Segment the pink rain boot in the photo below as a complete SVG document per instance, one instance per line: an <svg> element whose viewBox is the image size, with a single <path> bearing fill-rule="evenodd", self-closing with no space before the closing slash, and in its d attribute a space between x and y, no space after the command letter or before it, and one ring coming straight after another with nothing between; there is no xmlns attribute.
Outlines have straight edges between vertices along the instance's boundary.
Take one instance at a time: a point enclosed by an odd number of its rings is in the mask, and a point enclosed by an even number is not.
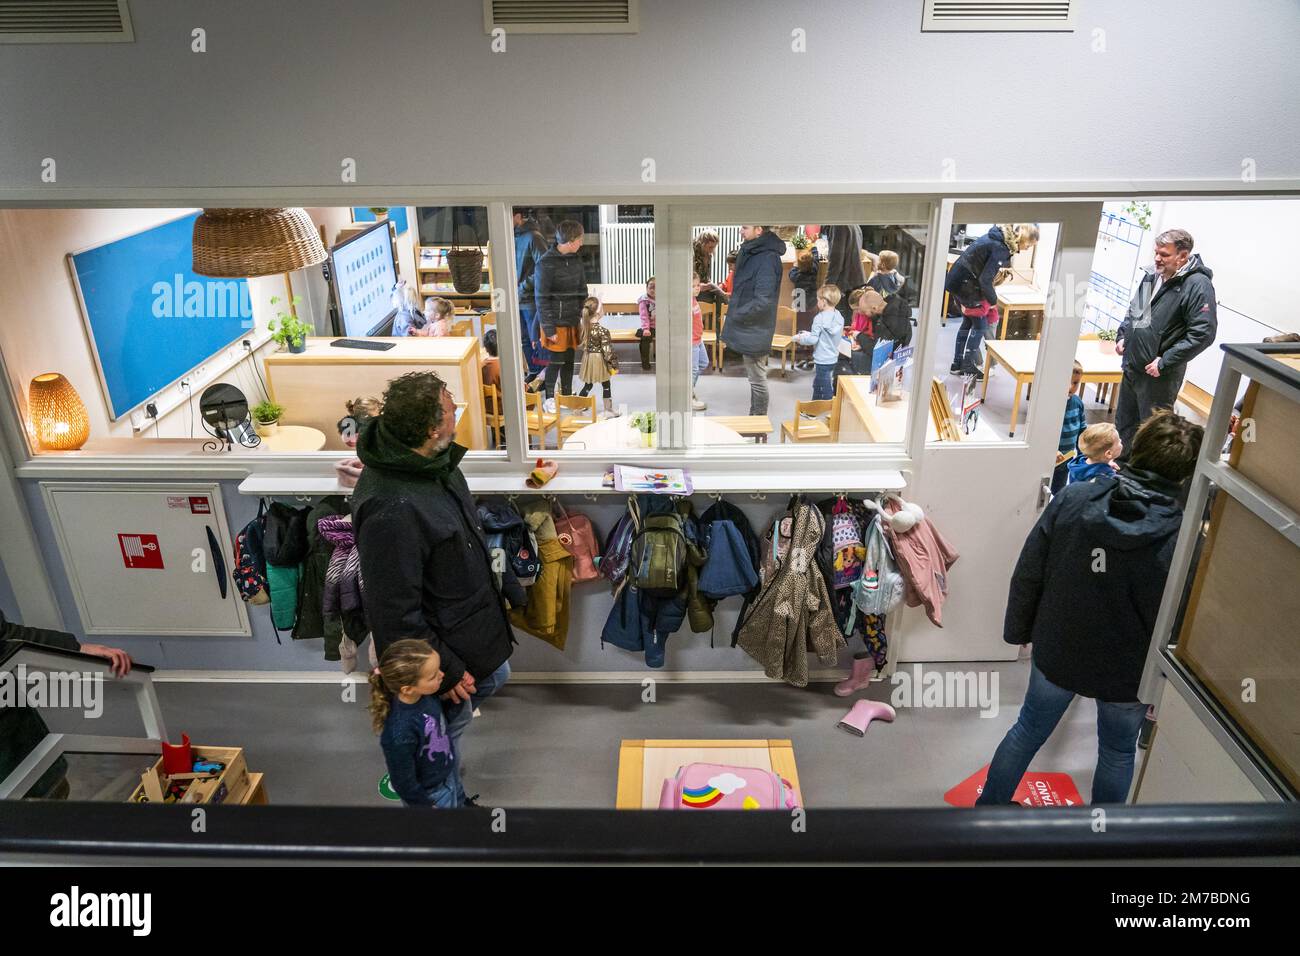
<svg viewBox="0 0 1300 956"><path fill-rule="evenodd" d="M896 713L893 707L883 702L863 699L856 702L845 717L840 721L838 726L858 736L864 736L870 722L875 719L891 722L895 719Z"/></svg>
<svg viewBox="0 0 1300 956"><path fill-rule="evenodd" d="M859 690L868 686L874 671L874 659L870 656L862 658L855 658L852 663L852 668L850 676L835 685L834 690L835 695L845 697L852 695Z"/></svg>

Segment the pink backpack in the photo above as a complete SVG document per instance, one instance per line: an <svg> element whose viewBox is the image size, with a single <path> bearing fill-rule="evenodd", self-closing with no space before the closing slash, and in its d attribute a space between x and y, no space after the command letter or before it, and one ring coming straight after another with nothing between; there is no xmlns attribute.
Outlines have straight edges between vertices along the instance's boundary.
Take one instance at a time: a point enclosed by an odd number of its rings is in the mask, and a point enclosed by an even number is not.
<svg viewBox="0 0 1300 956"><path fill-rule="evenodd" d="M774 772L755 768L703 763L693 763L680 768L674 776L664 780L659 809L768 810L800 807L798 794L790 784Z"/></svg>

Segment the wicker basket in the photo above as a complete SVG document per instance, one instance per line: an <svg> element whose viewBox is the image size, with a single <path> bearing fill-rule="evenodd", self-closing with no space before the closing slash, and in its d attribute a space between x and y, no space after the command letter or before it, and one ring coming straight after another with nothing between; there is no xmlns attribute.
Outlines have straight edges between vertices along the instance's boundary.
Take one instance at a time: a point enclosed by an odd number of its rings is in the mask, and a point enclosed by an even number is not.
<svg viewBox="0 0 1300 956"><path fill-rule="evenodd" d="M200 275L225 278L243 278L287 273L324 262L328 256L316 228L307 213L302 208L208 208L196 219L193 229L193 271Z"/></svg>
<svg viewBox="0 0 1300 956"><path fill-rule="evenodd" d="M482 271L484 258L482 249L478 247L455 247L448 250L446 257L447 265L451 274L453 286L458 293L465 294L478 293L482 284Z"/></svg>

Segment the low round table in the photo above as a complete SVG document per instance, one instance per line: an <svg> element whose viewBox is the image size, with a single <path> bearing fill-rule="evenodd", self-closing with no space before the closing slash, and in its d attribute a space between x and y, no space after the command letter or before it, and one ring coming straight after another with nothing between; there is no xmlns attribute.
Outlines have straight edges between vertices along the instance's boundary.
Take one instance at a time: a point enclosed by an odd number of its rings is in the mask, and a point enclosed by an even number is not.
<svg viewBox="0 0 1300 956"><path fill-rule="evenodd" d="M326 435L318 429L307 426L279 425L273 435L261 436L261 447L273 452L291 452L318 451L324 448L326 441Z"/></svg>
<svg viewBox="0 0 1300 956"><path fill-rule="evenodd" d="M649 449L643 444L641 434L630 425L630 415L604 420L577 430L563 442L563 447L572 450L653 450L653 446ZM745 443L745 438L735 431L721 424L696 415L692 421L692 434L694 443L702 445L732 445Z"/></svg>

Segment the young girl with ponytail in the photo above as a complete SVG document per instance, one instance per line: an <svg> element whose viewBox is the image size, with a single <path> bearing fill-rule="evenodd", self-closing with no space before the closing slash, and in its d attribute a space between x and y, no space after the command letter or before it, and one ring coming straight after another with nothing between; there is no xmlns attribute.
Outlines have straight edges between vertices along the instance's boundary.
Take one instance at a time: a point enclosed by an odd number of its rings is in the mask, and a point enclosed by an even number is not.
<svg viewBox="0 0 1300 956"><path fill-rule="evenodd" d="M424 640L404 639L390 644L383 653L378 666L370 675L371 694L369 707L374 731L379 734L391 785L407 806L453 808L465 805L465 795L459 775L458 762L438 695L444 677L438 653Z"/></svg>

